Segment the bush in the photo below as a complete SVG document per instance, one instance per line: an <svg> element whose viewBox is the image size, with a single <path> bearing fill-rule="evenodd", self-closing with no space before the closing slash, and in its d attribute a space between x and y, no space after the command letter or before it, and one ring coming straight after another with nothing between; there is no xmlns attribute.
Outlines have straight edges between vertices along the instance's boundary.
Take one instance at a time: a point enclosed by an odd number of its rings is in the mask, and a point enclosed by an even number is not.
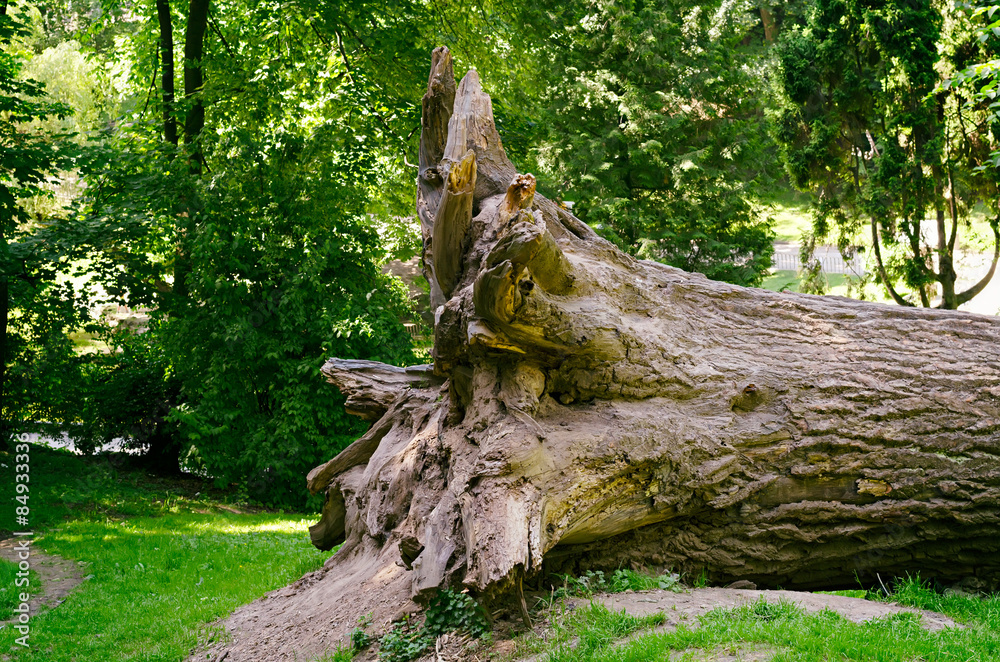
<svg viewBox="0 0 1000 662"><path fill-rule="evenodd" d="M181 446L177 425L169 416L180 395L180 384L161 343L164 325L154 321L146 331L124 328L105 328L101 336L111 350L80 356L82 367L82 400L79 414L80 424L69 427L78 450L89 452L102 445L121 438L125 447L141 451L153 469L169 473L180 472L179 458Z"/></svg>
<svg viewBox="0 0 1000 662"><path fill-rule="evenodd" d="M326 161L339 136L318 130L306 139L290 134L232 132L225 147L234 156L226 170L215 175L209 187L199 187L195 218L184 236L191 259L186 300L175 302L165 344L182 384L182 405L173 412L184 436L196 449L206 471L220 483L238 483L252 499L274 506L304 507L308 501L303 478L312 467L329 459L365 431L366 424L346 414L342 395L325 381L319 370L328 357L368 359L400 364L412 361L411 341L400 320L408 312L406 291L398 280L380 271L381 241L364 209L368 198L349 181L355 173L336 170Z"/></svg>

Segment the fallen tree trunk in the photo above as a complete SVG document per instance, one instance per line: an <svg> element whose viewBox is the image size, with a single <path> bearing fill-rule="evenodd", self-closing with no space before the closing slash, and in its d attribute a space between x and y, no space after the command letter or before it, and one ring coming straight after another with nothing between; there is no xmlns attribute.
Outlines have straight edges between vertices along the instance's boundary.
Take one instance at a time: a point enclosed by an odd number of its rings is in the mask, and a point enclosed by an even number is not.
<svg viewBox="0 0 1000 662"><path fill-rule="evenodd" d="M330 649L368 613L374 623L400 618L440 586L468 587L486 600L552 570L643 565L668 566L721 583L744 578L765 587L840 587L914 571L947 583L974 577L995 588L1000 558L1000 321L992 317L741 288L624 255L565 210L535 193L533 177L518 174L506 157L475 71L456 88L448 50L436 49L425 99L417 203L423 234L425 267L438 308L432 366L403 369L369 362L330 360L323 371L348 397L348 410L374 423L363 437L307 477L310 490L327 494L323 517L310 533L321 549L343 544L322 570L235 613L227 623L234 634L233 659L289 659Z"/></svg>
<svg viewBox="0 0 1000 662"><path fill-rule="evenodd" d="M398 561L412 596L417 599L444 585L462 585L484 595L503 591L545 566L654 564L706 575L713 583L745 578L763 586L824 588L909 571L951 582L973 575L993 579L1000 562L1000 321L990 317L742 288L628 257L570 214L534 192L534 178L516 174L496 133L489 99L472 70L455 90L450 54L436 49L424 109L418 200L427 273L441 302L435 327L434 368L420 384L384 379L381 416L366 436L310 476L310 490L326 490L328 510L313 536L322 549L346 541L331 563L365 553L374 562ZM350 398L363 399L352 367L331 361L325 372Z"/></svg>

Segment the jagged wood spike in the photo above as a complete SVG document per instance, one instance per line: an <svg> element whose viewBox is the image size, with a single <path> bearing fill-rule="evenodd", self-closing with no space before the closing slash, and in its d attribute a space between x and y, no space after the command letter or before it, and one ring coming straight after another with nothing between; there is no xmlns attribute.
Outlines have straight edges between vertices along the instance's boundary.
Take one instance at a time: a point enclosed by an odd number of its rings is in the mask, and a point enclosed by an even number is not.
<svg viewBox="0 0 1000 662"><path fill-rule="evenodd" d="M427 90L422 100L421 140L419 148L418 181L416 201L417 215L420 222L423 245L422 252L423 274L430 285L430 299L432 309L436 309L445 302L445 298L433 276L434 253L432 239L434 221L443 193L448 172L442 170L442 161L448 137L448 128L455 100L456 88L451 54L446 47L437 47L432 54L432 61Z"/></svg>
<svg viewBox="0 0 1000 662"><path fill-rule="evenodd" d="M433 270L434 276L446 300L451 297L459 276L464 256L464 247L472 217L473 205L473 194L477 178L476 158L473 150L468 150L460 162L453 165L449 171L447 185L435 218L432 236L432 241L437 250Z"/></svg>

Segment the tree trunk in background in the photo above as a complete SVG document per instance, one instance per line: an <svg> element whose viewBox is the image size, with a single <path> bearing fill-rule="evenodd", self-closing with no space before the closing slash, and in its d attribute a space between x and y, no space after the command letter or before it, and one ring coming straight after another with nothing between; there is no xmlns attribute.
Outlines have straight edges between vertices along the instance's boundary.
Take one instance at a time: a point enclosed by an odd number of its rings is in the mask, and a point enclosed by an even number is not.
<svg viewBox="0 0 1000 662"><path fill-rule="evenodd" d="M8 349L7 345L8 321L10 310L9 286L6 276L0 274L0 452L4 451L9 449L14 425L8 419L8 409L6 400L8 392L7 385L7 371Z"/></svg>
<svg viewBox="0 0 1000 662"><path fill-rule="evenodd" d="M204 38L208 23L209 0L190 0L185 36L184 83L185 97L190 103L184 124L184 139L188 155L190 171L195 177L203 173L205 163L201 142L205 121L205 111L201 94L204 83L202 60L204 52ZM174 261L173 282L170 305L176 313L183 309L189 293L187 281L192 267L188 242L197 214L197 200L186 199L187 209L179 228L178 239Z"/></svg>
<svg viewBox="0 0 1000 662"><path fill-rule="evenodd" d="M342 546L321 571L268 598L268 618L281 625L294 614L300 626L287 636L300 647L331 646L365 613L388 619L445 586L465 587L487 601L549 571L638 565L667 566L722 583L744 578L769 587L841 587L912 571L947 582L974 576L993 582L1000 565L1000 323L993 317L742 288L625 255L569 213L536 193L531 175L517 175L496 134L490 100L472 70L455 90L450 53L436 49L424 109L418 201L428 270L446 302L437 312L433 366L403 369L366 362L330 360L323 371L348 397L348 410L374 422L367 434L308 476L309 490L327 494L321 521L311 529L317 547ZM243 640L233 651L271 644ZM253 632L269 631L255 620ZM240 628L239 611L229 625Z"/></svg>
<svg viewBox="0 0 1000 662"><path fill-rule="evenodd" d="M184 82L186 98L193 101L185 120L185 141L191 150L190 158L195 172L200 173L204 165L204 157L199 142L205 122L205 109L200 95L204 82L202 62L204 50L204 36L207 28L210 0L191 0L189 10L185 40Z"/></svg>
<svg viewBox="0 0 1000 662"><path fill-rule="evenodd" d="M760 13L765 35L765 41L768 43L772 43L777 39L778 33L778 27L773 14L767 6L760 6Z"/></svg>
<svg viewBox="0 0 1000 662"><path fill-rule="evenodd" d="M164 140L176 147L179 143L176 119L174 113L175 86L174 49L172 20L169 0L156 0L157 17L159 28L159 47L161 63L161 72L162 112Z"/></svg>

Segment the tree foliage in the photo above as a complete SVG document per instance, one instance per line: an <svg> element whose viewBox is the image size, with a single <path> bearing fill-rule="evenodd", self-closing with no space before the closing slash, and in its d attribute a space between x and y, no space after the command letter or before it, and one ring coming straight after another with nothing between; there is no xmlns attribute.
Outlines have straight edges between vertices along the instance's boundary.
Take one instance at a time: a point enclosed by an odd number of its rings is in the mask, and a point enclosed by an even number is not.
<svg viewBox="0 0 1000 662"><path fill-rule="evenodd" d="M764 122L760 69L764 61L759 49L742 44L754 22L743 10L722 2L700 3L677 0L666 2L575 3L559 12L557 46L552 48L543 119L549 138L538 157L552 189L574 204L573 211L626 251L734 283L756 285L770 266L772 250L770 232L754 194L774 175Z"/></svg>
<svg viewBox="0 0 1000 662"><path fill-rule="evenodd" d="M31 199L52 194L47 182L57 171L71 168L78 151L65 141L36 129L36 123L67 116L69 108L48 98L41 82L20 76L25 57L14 41L28 32L21 16L9 10L6 2L0 3L0 446L4 445L22 422L43 417L64 399L58 380L59 369L72 355L72 344L66 337L66 331L85 318L85 310L71 285L57 280L57 273L80 252L80 243L66 240L60 233L66 218L40 218L31 214L28 203Z"/></svg>
<svg viewBox="0 0 1000 662"><path fill-rule="evenodd" d="M365 53L379 37L366 23L374 16L325 16L304 6L214 3L209 10L198 86L175 99L156 93L131 126L116 129L104 142L117 167L94 172L89 196L90 218L106 229L106 240L92 262L110 292L151 309L162 321L156 332L180 389L170 414L189 462L225 483L235 482L260 501L296 505L305 498L299 484L303 471L353 440L359 428L342 414L340 395L320 384L319 367L329 353L399 362L411 361L409 338L399 321L406 312L404 291L378 268L385 256L374 223L400 211L399 196L378 194L404 176L402 149L415 102L403 103L398 73L373 82L378 70L369 68ZM162 53L159 25L151 21L132 39ZM148 70L136 72L134 87L163 78ZM191 15L173 14L171 24L188 31ZM175 143L164 128L169 120L183 130ZM196 129L190 114L204 111L204 130ZM190 48L190 33L172 40ZM386 44L380 44L376 56L389 58ZM386 144L398 146L396 154L384 155Z"/></svg>
<svg viewBox="0 0 1000 662"><path fill-rule="evenodd" d="M45 0L24 7L32 25L4 23L6 45L0 54L1 139L0 210L3 214L3 281L7 291L4 419L49 420L69 425L83 448L119 437L170 470L184 461L269 503L301 504L300 476L355 437L358 428L341 414L339 395L319 382L319 365L330 355L401 363L415 360L400 320L408 315L403 289L380 268L390 257L410 257L416 236L403 242L411 212L427 52L440 43L451 45L458 66L490 69L496 122L517 168L539 172L539 185L628 252L736 283L757 285L770 265L771 237L759 194L779 175L765 107L773 101L774 44L780 42L784 97L775 118L785 159L796 184L823 189L817 231L837 226L845 246L870 218L883 246L887 283L904 282L930 301L932 283L955 305L966 294L948 291L955 233L930 246L917 227L926 212L958 229L975 201L996 199L993 175L975 175L995 145L987 87L961 81L934 92L942 78L992 57L993 41L980 41L963 15L928 4L828 0L762 3L679 0L515 4L494 0L476 6L413 0L366 0L350 3L145 0L87 5ZM82 355L69 334L94 325L79 288L86 275L94 292L153 317L145 334L104 331L104 352ZM52 189L55 174L73 201L72 212L35 195ZM51 103L30 75L49 82L60 105Z"/></svg>

